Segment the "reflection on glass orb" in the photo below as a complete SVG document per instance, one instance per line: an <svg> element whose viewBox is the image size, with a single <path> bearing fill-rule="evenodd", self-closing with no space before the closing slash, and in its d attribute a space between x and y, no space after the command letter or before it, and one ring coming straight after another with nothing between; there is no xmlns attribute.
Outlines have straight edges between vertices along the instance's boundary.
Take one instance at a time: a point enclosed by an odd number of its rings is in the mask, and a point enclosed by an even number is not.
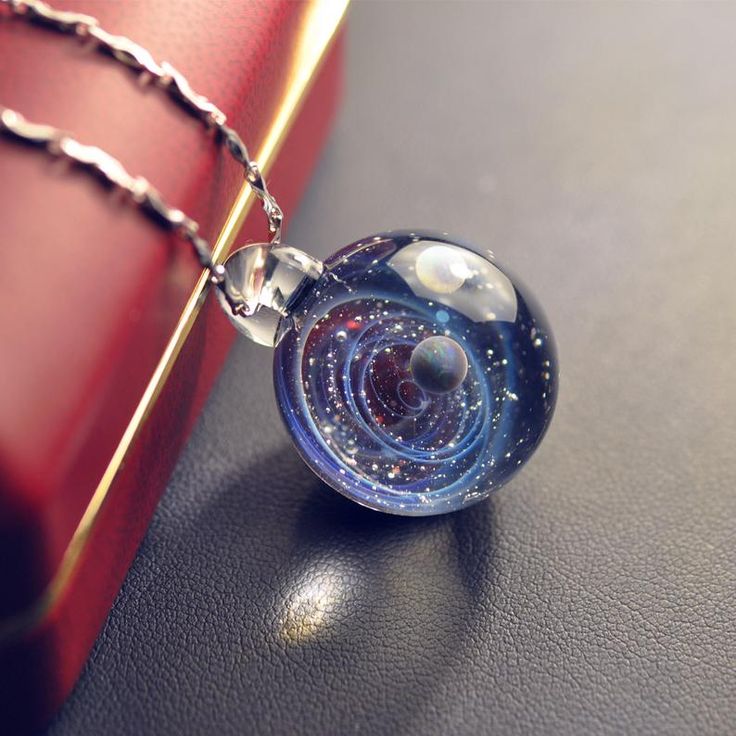
<svg viewBox="0 0 736 736"><path fill-rule="evenodd" d="M426 287L433 290L439 294L450 294L458 290L471 275L467 265L462 255L457 248L440 245L434 245L422 250L416 261L416 274L421 283Z"/></svg>
<svg viewBox="0 0 736 736"><path fill-rule="evenodd" d="M301 296L284 320L274 359L274 379L281 413L303 459L327 483L358 503L377 510L406 515L431 515L456 510L480 500L509 480L532 454L544 434L552 416L557 392L557 365L553 339L544 316L518 285L483 253L434 233L395 232L364 239L344 249L325 261L323 274ZM445 256L444 264L460 262L472 278L458 279L459 271L435 269L440 288L429 288L428 271L417 264L439 263L437 253ZM449 293L447 287L450 276L455 290Z"/></svg>
<svg viewBox="0 0 736 736"><path fill-rule="evenodd" d="M451 338L443 336L434 336L425 339L416 346L412 353L409 366L413 377L418 386L428 392L437 394L448 393L458 388L465 378L468 370L468 363L467 358L461 346Z"/></svg>

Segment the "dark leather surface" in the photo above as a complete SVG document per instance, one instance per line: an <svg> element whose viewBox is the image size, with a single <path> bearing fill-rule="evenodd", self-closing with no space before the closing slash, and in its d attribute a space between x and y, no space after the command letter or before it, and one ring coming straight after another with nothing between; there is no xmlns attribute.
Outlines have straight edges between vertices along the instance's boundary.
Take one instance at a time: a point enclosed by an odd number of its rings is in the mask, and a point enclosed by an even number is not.
<svg viewBox="0 0 736 736"><path fill-rule="evenodd" d="M736 715L735 538L736 344L736 86L733 5L361 4L353 11L347 105L313 188L290 230L291 241L321 255L372 230L411 225L444 229L488 245L532 286L556 328L562 371L557 417L541 449L521 475L488 502L449 517L419 520L386 517L356 507L318 483L295 456L272 401L269 351L238 343L185 453L81 680L49 734L325 734L732 733Z"/></svg>

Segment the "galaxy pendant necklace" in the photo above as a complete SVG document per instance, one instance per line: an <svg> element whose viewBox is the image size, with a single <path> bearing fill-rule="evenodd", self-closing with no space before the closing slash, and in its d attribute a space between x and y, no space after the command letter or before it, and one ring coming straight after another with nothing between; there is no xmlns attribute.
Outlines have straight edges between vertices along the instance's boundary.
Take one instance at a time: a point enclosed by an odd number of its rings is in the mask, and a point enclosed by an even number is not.
<svg viewBox="0 0 736 736"><path fill-rule="evenodd" d="M429 515L457 510L483 498L509 479L533 452L547 428L555 405L556 359L551 333L540 311L488 255L439 234L409 231L378 234L346 247L322 263L290 247L274 245L247 246L231 254L224 267L246 308L232 311L222 290L218 291L223 307L236 328L257 342L274 345L274 382L280 412L302 458L324 481L353 500L374 509L404 515Z"/></svg>
<svg viewBox="0 0 736 736"><path fill-rule="evenodd" d="M322 262L295 248L280 243L283 214L239 135L227 125L225 115L205 98L193 92L184 77L167 63L158 64L145 49L122 37L109 34L91 16L58 11L36 0L0 0L18 16L88 40L110 55L154 81L216 133L216 137L243 167L249 184L263 205L273 237L269 243L248 245L233 252L223 264L213 262L211 248L192 219L167 203L144 178L131 176L118 161L96 147L84 145L54 127L30 123L14 110L0 107L0 133L41 148L93 173L107 185L125 192L136 206L190 243L202 266L208 270L223 310L237 330L254 341L274 348L273 370L276 399L285 424L302 459L325 483L359 504L388 513L415 516L449 513L481 500L510 479L537 448L553 415L557 388L557 360L551 332L542 312L526 291L499 266L490 250L477 248L442 234L417 230L387 232L361 239Z"/></svg>

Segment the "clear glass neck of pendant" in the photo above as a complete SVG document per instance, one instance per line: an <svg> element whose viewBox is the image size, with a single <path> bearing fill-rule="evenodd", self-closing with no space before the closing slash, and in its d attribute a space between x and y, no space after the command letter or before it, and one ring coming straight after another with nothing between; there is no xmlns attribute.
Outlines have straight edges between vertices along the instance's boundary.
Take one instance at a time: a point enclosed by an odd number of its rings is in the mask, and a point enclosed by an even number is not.
<svg viewBox="0 0 736 736"><path fill-rule="evenodd" d="M244 300L245 308L241 314L235 314L221 291L217 290L218 299L229 320L240 333L257 343L274 347L290 325L290 315L294 307L322 274L324 267L322 262L295 248L283 245L261 244L252 244L236 250L229 256L224 265L231 281L232 287Z"/></svg>

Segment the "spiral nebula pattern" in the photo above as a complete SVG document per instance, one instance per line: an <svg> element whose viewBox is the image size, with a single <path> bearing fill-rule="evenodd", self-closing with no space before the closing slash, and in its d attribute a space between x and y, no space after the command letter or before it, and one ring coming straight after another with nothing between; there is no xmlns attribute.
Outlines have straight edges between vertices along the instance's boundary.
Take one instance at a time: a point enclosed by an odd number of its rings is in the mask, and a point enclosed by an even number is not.
<svg viewBox="0 0 736 736"><path fill-rule="evenodd" d="M423 515L450 511L484 498L517 470L541 438L554 406L555 371L552 341L540 315L533 316L510 280L487 259L464 247L432 235L394 234L364 240L335 255L327 264L325 274L291 316L291 325L277 348L274 367L276 389L282 413L303 458L326 482L365 506L401 514ZM452 390L427 390L427 386L445 386L426 377L418 382L412 372L412 357L419 344L443 347L446 343L467 359L467 371L447 384Z"/></svg>

